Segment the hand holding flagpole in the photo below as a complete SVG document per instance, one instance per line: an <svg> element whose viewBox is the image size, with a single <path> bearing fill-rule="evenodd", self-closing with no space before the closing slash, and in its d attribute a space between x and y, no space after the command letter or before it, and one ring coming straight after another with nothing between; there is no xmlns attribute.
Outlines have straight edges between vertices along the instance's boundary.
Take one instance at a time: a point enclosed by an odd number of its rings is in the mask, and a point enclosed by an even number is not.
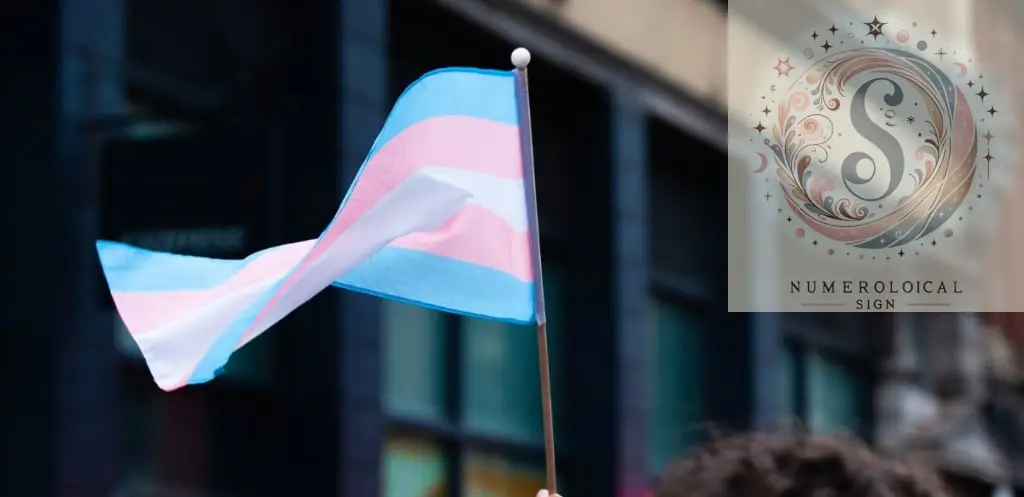
<svg viewBox="0 0 1024 497"><path fill-rule="evenodd" d="M540 251L540 235L537 211L532 139L532 129L530 113L527 67L531 60L531 54L526 48L518 47L511 53L511 62L516 68L517 99L520 127L524 186L527 197L527 205L530 210L528 220L530 224L532 261L534 277L537 327L538 356L542 402L547 488L551 494L557 494L557 488L553 420L544 298Z"/></svg>

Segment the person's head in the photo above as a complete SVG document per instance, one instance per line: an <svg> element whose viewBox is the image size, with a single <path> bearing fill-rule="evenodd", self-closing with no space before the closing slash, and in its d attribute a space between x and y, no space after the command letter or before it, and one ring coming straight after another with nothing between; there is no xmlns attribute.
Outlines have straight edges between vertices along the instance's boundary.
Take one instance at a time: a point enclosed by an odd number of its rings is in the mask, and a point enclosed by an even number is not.
<svg viewBox="0 0 1024 497"><path fill-rule="evenodd" d="M914 466L880 457L863 444L852 439L803 436L787 437L764 433L757 433L726 437L711 441L685 454L666 468L655 491L654 497L951 497L937 473L924 467Z"/></svg>

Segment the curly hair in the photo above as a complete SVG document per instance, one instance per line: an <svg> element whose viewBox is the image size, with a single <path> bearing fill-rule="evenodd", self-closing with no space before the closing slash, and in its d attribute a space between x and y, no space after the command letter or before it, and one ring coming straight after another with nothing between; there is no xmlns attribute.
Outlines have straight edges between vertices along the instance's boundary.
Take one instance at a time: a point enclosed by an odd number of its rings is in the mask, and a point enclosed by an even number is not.
<svg viewBox="0 0 1024 497"><path fill-rule="evenodd" d="M952 497L937 472L927 467L886 459L874 453L864 444L849 438L799 435L790 437L764 433L755 433L718 438L692 450L667 466L655 491L655 497Z"/></svg>

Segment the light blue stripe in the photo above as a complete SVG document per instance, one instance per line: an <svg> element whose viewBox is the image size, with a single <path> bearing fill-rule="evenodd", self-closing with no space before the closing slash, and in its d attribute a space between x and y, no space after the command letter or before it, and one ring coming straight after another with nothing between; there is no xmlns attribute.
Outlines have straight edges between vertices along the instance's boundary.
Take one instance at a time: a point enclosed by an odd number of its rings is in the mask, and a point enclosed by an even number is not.
<svg viewBox="0 0 1024 497"><path fill-rule="evenodd" d="M112 292L152 292L202 290L214 287L226 281L264 251L258 252L242 260L228 260L189 256L152 251L117 242L99 240L95 243L102 269Z"/></svg>
<svg viewBox="0 0 1024 497"><path fill-rule="evenodd" d="M533 320L532 285L500 271L473 264L408 249L386 247L333 284L339 287L455 313L519 323L529 323ZM209 289L236 274L254 255L244 260L222 260L155 252L120 243L100 241L97 245L102 267L111 290L117 292L154 292Z"/></svg>
<svg viewBox="0 0 1024 497"><path fill-rule="evenodd" d="M260 311L265 307L274 294L284 283L294 269L268 289L241 314L220 334L194 369L187 384L196 384L208 382L213 379L222 372L230 357L236 349L246 331L251 327Z"/></svg>
<svg viewBox="0 0 1024 497"><path fill-rule="evenodd" d="M243 260L228 260L189 256L152 251L121 243L100 240L96 244L102 269L112 292L158 292L200 290L212 288L224 282L237 273L253 259L269 249L253 254ZM217 338L193 372L188 384L204 383L211 380L221 371L236 348L246 330L250 327L259 311L283 283L287 275L282 275L281 279L268 289L222 333Z"/></svg>
<svg viewBox="0 0 1024 497"><path fill-rule="evenodd" d="M501 271L474 264L409 249L386 247L339 280L334 282L335 286L376 296L452 313L519 324L530 324L534 322L534 286Z"/></svg>
<svg viewBox="0 0 1024 497"><path fill-rule="evenodd" d="M516 104L514 71L503 71L472 68L444 68L427 73L407 87L397 100L367 157L368 161L381 147L400 133L414 124L433 117L448 116L465 116L491 120L514 125L519 123Z"/></svg>

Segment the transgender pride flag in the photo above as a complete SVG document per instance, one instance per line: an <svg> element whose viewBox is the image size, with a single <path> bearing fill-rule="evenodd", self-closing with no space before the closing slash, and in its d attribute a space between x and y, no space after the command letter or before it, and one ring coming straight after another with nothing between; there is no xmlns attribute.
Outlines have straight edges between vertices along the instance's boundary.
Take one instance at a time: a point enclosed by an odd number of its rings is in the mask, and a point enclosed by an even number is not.
<svg viewBox="0 0 1024 497"><path fill-rule="evenodd" d="M109 241L97 242L100 261L118 312L143 353L157 384L165 391L211 380L223 367L232 353L330 285L454 313L523 324L544 322L529 126L525 89L516 72L469 69L443 69L429 73L411 85L398 100L335 217L318 239L273 247L240 260L224 260L160 253Z"/></svg>

